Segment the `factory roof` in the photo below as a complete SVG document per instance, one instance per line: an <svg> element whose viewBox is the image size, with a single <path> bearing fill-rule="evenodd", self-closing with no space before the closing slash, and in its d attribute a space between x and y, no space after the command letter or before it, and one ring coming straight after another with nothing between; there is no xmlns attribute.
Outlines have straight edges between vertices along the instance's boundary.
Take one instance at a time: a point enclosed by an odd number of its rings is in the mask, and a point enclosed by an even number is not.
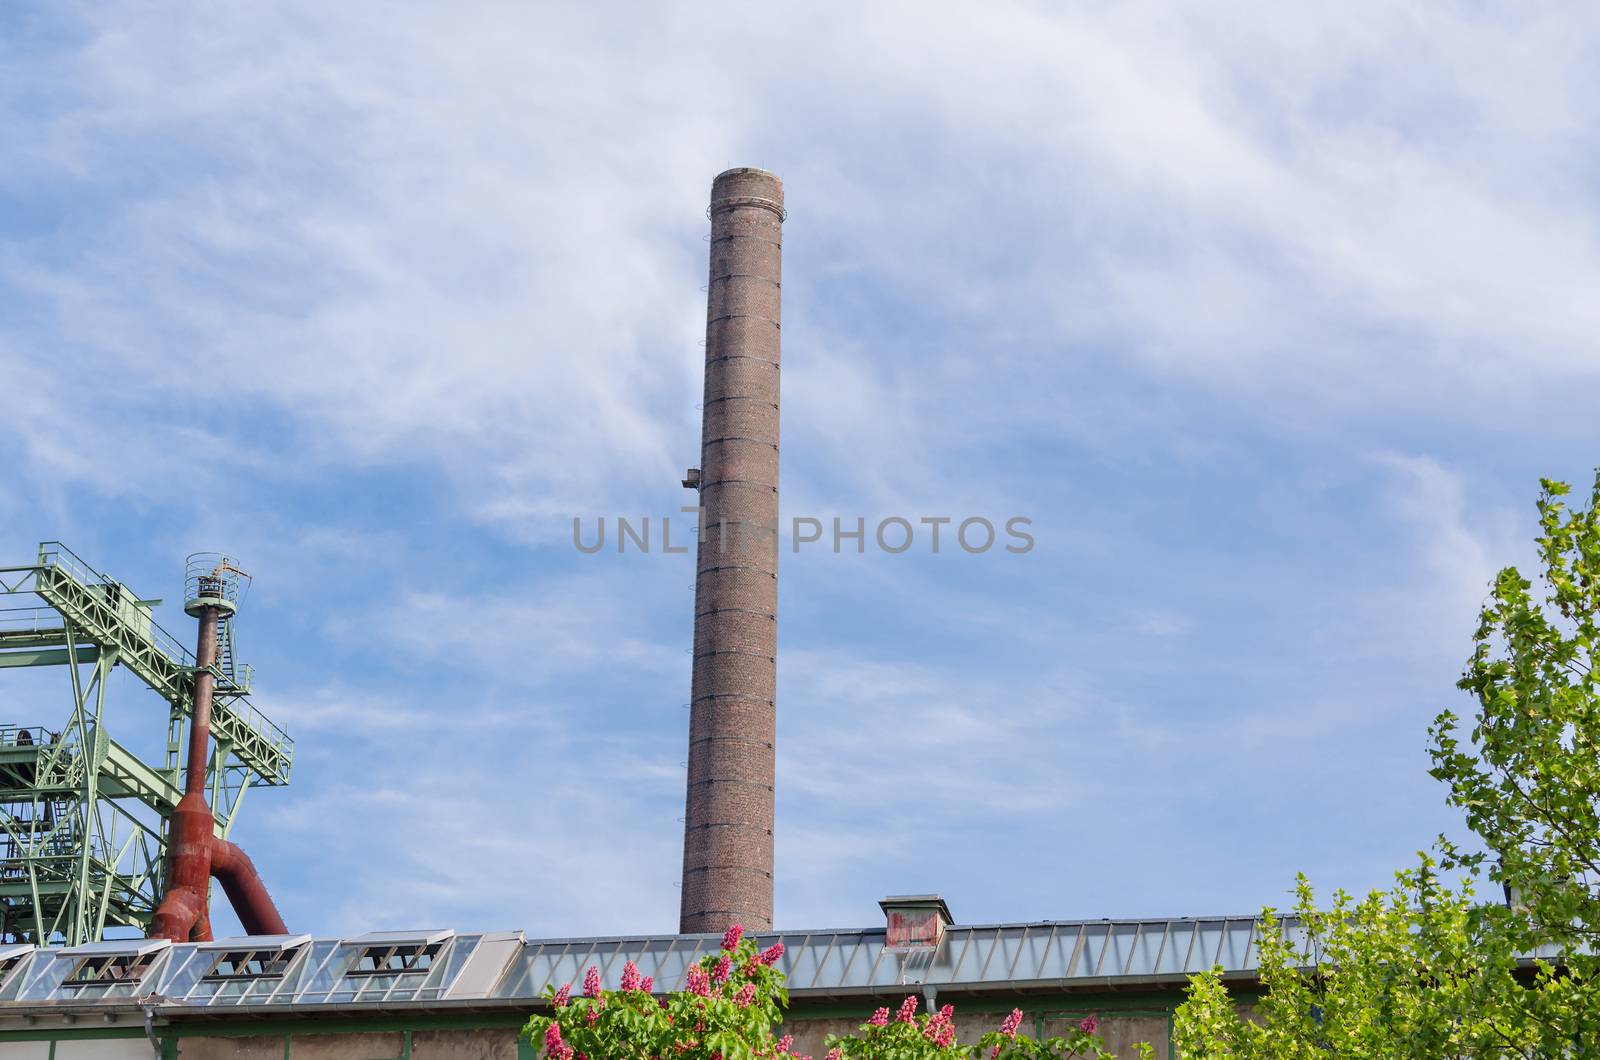
<svg viewBox="0 0 1600 1060"><path fill-rule="evenodd" d="M617 986L625 962L631 960L663 990L680 989L692 961L719 948L719 935L668 935L526 940L520 932L484 933L421 930L378 932L340 940L293 936L247 937L178 945L144 938L65 948L0 947L0 1018L53 1010L141 1005L173 1019L235 1011L266 1013L337 1006L341 1011L382 1010L415 1006L529 1008L541 998L546 987L581 981L588 966L597 967L606 986ZM782 940L786 950L778 962L794 1000L890 995L915 990L970 994L1180 986L1191 973L1220 965L1228 975L1248 977L1256 967L1259 924L1254 916L1186 919L1065 921L978 926L948 925L934 945L891 946L885 929L761 933L760 945Z"/></svg>

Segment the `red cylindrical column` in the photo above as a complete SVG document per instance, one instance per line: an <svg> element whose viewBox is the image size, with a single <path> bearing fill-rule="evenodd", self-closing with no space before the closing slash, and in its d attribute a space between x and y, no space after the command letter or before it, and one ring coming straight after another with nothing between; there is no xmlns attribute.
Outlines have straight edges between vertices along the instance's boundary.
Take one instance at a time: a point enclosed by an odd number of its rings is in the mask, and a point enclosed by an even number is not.
<svg viewBox="0 0 1600 1060"><path fill-rule="evenodd" d="M200 618L184 793L169 821L167 889L149 928L149 937L183 941L207 941L212 938L208 905L210 877L218 877L247 934L287 934L287 929L247 855L234 844L216 836L214 818L206 796L217 648L221 608L205 604L192 611Z"/></svg>
<svg viewBox="0 0 1600 1060"><path fill-rule="evenodd" d="M148 930L151 938L168 938L175 942L210 939L209 918L207 911L214 818L205 796L212 706L215 678L210 669L215 665L220 609L212 605L199 609L199 628L184 793L169 820L167 890Z"/></svg>
<svg viewBox="0 0 1600 1060"><path fill-rule="evenodd" d="M204 796L208 770L209 740L215 683L214 667L216 663L220 615L219 607L210 606L200 610L193 697L190 740L187 751L185 782L185 794L198 794Z"/></svg>

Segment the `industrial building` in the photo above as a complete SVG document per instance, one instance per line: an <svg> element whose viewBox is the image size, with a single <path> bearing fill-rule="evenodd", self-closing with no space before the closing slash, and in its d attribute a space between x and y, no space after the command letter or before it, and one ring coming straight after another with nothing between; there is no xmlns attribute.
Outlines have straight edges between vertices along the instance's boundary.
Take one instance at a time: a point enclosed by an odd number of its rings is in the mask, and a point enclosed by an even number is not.
<svg viewBox="0 0 1600 1060"><path fill-rule="evenodd" d="M665 988L682 989L685 970L695 958L718 948L718 934L527 940L519 934L463 934L443 931L382 932L345 939L274 936L176 944L161 940L114 941L61 949L0 949L0 1056L10 1060L221 1060L513 1060L533 1054L517 1033L548 984L581 983L586 967L597 966L607 987L617 987L624 961L630 959ZM1189 974L1220 963L1233 981L1250 981L1257 925L1253 918L1125 921L1074 921L982 926L951 925L938 916L936 937L897 938L895 899L887 901L885 926L862 930L762 933L760 943L782 940L787 948L777 967L787 975L791 998L788 1026L799 1052L819 1056L826 1034L851 1032L875 1008L918 993L928 1005L954 1003L963 1039L994 1028L1013 1007L1024 1008L1032 1029L1048 1035L1093 1014L1112 1049L1150 1040L1158 1057L1168 1057L1172 1014ZM906 907L925 911L937 899L910 898Z"/></svg>
<svg viewBox="0 0 1600 1060"><path fill-rule="evenodd" d="M930 1007L954 1002L964 1035L977 1036L1021 1005L1043 1035L1093 1014L1112 1048L1149 1040L1168 1056L1172 1013L1190 974L1220 964L1232 981L1252 980L1257 923L1249 918L960 925L937 895L885 898L882 922L866 929L773 932L773 888L782 226L786 217L782 182L768 172L739 167L713 181L701 457L682 482L700 498L679 934L645 937L527 940L519 933L467 934L444 930L393 930L340 939L291 934L246 854L227 839L246 791L290 781L294 741L249 704L252 671L239 660L232 626L250 580L234 558L210 552L189 557L183 611L198 620L193 652L153 620L152 602L53 541L25 563L1 568L0 607L0 668L47 667L65 674L63 717L0 726L0 1060L245 1057L254 1060L510 1060L529 1047L516 1034L547 988L581 980L591 964L614 987L628 959L664 990L683 989L686 968L736 922L766 943L781 940L797 1049L819 1055L825 1034L851 1032L873 1009L919 993ZM107 708L107 676L121 664L163 704L164 754L147 760L111 736L132 721ZM218 880L249 936L214 940L209 909L211 879Z"/></svg>

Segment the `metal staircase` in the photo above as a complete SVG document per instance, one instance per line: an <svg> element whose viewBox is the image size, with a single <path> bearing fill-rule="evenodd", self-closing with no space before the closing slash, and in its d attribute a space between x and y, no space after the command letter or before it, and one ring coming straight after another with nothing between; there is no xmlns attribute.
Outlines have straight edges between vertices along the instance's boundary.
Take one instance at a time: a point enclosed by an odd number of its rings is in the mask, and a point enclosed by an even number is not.
<svg viewBox="0 0 1600 1060"><path fill-rule="evenodd" d="M180 749L192 708L194 656L152 619L151 604L89 566L59 543L46 542L33 565L0 568L0 597L24 598L35 605L0 609L0 668L58 666L67 670L73 692L71 713L62 727L0 725L0 938L73 944L97 940L109 926L143 930L159 901L167 819L182 792ZM251 670L237 664L232 621L221 623L213 716L212 799L218 834L227 835L244 792L252 785L279 786L290 780L294 741L250 705ZM108 676L119 663L167 703L167 756L163 766L151 765L109 737L104 726Z"/></svg>

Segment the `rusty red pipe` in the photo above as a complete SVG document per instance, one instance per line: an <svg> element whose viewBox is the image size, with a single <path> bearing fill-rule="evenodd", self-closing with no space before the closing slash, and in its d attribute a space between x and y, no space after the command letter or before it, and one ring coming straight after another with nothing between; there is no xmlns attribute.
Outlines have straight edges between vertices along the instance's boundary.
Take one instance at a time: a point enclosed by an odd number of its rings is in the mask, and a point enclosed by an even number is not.
<svg viewBox="0 0 1600 1060"><path fill-rule="evenodd" d="M208 941L212 938L208 905L209 879L217 877L247 934L287 934L287 928L248 856L236 845L215 835L214 817L205 795L215 677L211 668L215 665L220 608L209 606L201 608L185 791L170 819L167 889L150 925L149 937L175 941Z"/></svg>
<svg viewBox="0 0 1600 1060"><path fill-rule="evenodd" d="M288 930L249 856L234 843L213 836L212 843L210 872L221 884L246 933L250 935L287 935Z"/></svg>

